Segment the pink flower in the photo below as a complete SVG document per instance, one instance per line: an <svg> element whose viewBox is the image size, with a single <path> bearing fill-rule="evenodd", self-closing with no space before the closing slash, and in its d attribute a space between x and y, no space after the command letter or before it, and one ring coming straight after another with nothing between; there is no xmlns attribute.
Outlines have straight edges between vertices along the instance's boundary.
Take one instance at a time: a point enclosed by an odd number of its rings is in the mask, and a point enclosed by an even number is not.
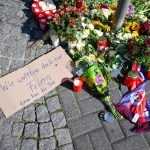
<svg viewBox="0 0 150 150"><path fill-rule="evenodd" d="M58 19L60 15L57 13L55 13L54 16L54 18Z"/></svg>
<svg viewBox="0 0 150 150"><path fill-rule="evenodd" d="M65 12L66 11L62 10L60 12L61 15L65 14Z"/></svg>
<svg viewBox="0 0 150 150"><path fill-rule="evenodd" d="M105 9L109 9L108 5L102 4L101 6L100 4L100 9L104 8Z"/></svg>
<svg viewBox="0 0 150 150"><path fill-rule="evenodd" d="M70 6L69 8L68 6L66 9L67 12L70 12L71 10Z"/></svg>
<svg viewBox="0 0 150 150"><path fill-rule="evenodd" d="M129 49L131 53L134 53L138 48L138 46L136 45L131 45Z"/></svg>
<svg viewBox="0 0 150 150"><path fill-rule="evenodd" d="M144 41L144 44L148 47L150 47L150 39L148 39Z"/></svg>

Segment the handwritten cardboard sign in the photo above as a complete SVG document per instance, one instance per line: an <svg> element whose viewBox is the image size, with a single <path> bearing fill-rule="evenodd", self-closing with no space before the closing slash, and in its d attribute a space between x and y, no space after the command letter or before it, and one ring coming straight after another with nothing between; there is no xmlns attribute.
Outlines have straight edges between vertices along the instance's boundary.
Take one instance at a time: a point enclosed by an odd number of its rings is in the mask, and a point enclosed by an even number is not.
<svg viewBox="0 0 150 150"><path fill-rule="evenodd" d="M57 48L51 52L37 59L31 63L20 69L16 71L1 78L0 79L0 106L2 110L6 117L8 117L24 107L30 104L35 100L39 98L53 89L60 84L66 79L70 78L73 76L71 72L67 69L70 64L71 60L69 57L61 47L59 47Z"/></svg>

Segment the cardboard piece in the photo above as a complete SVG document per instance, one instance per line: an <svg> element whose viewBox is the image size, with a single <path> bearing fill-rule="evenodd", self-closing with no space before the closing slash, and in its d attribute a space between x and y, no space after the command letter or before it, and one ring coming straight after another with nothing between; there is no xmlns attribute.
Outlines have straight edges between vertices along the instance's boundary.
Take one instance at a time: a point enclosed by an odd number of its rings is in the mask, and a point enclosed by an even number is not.
<svg viewBox="0 0 150 150"><path fill-rule="evenodd" d="M1 78L0 79L0 106L5 116L8 117L24 107L30 104L44 95L55 88L57 86L67 79L73 77L73 74L69 71L68 67L71 67L71 59L61 47L59 47L47 54L46 54L39 58L22 68L16 71Z"/></svg>

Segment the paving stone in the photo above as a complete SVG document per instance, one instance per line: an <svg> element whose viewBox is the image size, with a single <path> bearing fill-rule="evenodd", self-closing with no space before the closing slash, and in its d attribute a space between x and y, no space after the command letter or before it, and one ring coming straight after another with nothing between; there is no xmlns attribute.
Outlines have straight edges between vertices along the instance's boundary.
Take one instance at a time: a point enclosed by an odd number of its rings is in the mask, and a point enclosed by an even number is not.
<svg viewBox="0 0 150 150"><path fill-rule="evenodd" d="M109 122L102 122L104 128L107 135L109 139L112 143L122 139L124 138L124 136L120 127L117 121L115 120L112 122L107 123Z"/></svg>
<svg viewBox="0 0 150 150"><path fill-rule="evenodd" d="M34 104L44 104L45 102L44 96L42 97L41 98L34 101Z"/></svg>
<svg viewBox="0 0 150 150"><path fill-rule="evenodd" d="M123 85L118 85L119 89L122 94L123 95L124 95L129 91L127 87Z"/></svg>
<svg viewBox="0 0 150 150"><path fill-rule="evenodd" d="M9 33L12 27L12 25L5 23L6 24L3 24L2 31L3 35L4 33L5 35Z"/></svg>
<svg viewBox="0 0 150 150"><path fill-rule="evenodd" d="M103 129L103 128L96 130L89 133L89 137L94 149L95 150L100 150L102 148L104 150L112 150L111 146L107 137Z"/></svg>
<svg viewBox="0 0 150 150"><path fill-rule="evenodd" d="M66 144L68 145L64 145L60 147L59 146L59 150L74 150L73 144Z"/></svg>
<svg viewBox="0 0 150 150"><path fill-rule="evenodd" d="M17 137L3 135L1 140L0 143L0 150L15 150L19 148L20 142L17 138Z"/></svg>
<svg viewBox="0 0 150 150"><path fill-rule="evenodd" d="M46 53L47 53L47 49L43 49L42 46L41 46L37 48L36 53L36 58L41 56ZM41 50L41 48L42 48L42 49Z"/></svg>
<svg viewBox="0 0 150 150"><path fill-rule="evenodd" d="M11 37L9 40L10 43L8 46L7 43L4 47L4 49L1 53L1 55L12 58L14 52L16 48L14 47L13 46L14 41L10 41L10 39L12 39ZM12 44L11 45L11 43L12 43Z"/></svg>
<svg viewBox="0 0 150 150"><path fill-rule="evenodd" d="M21 150L37 150L37 141L32 139L25 139L22 141Z"/></svg>
<svg viewBox="0 0 150 150"><path fill-rule="evenodd" d="M37 107L36 108L37 121L40 122L46 122L50 121L50 119L47 108L45 107L47 106L41 105Z"/></svg>
<svg viewBox="0 0 150 150"><path fill-rule="evenodd" d="M37 137L38 135L38 124L34 123L27 123L25 126L24 137L28 138L29 137Z"/></svg>
<svg viewBox="0 0 150 150"><path fill-rule="evenodd" d="M66 128L62 129L56 129L55 133L56 137L57 141L58 139L58 143L59 147L61 145L67 144L72 142L72 140L70 136L69 129L64 129Z"/></svg>
<svg viewBox="0 0 150 150"><path fill-rule="evenodd" d="M66 91L61 91L59 94L60 100L63 106L64 112L67 119L68 120L69 120L79 117L81 114L75 98L73 94L74 93L68 90L64 90Z"/></svg>
<svg viewBox="0 0 150 150"><path fill-rule="evenodd" d="M13 60L10 66L9 71L10 72L17 70L18 68L22 68L24 65L24 61L17 60Z"/></svg>
<svg viewBox="0 0 150 150"><path fill-rule="evenodd" d="M0 121L0 133L3 134L11 134L11 128L13 123L12 120L4 118L1 118Z"/></svg>
<svg viewBox="0 0 150 150"><path fill-rule="evenodd" d="M101 127L101 124L97 114L90 114L88 115L79 117L79 118L72 120L68 122L68 125L70 129L71 134L72 132L72 137L74 138L81 135L91 131L97 129Z"/></svg>
<svg viewBox="0 0 150 150"><path fill-rule="evenodd" d="M30 105L28 106L24 109L23 120L31 122L34 122L35 120L35 109L34 105Z"/></svg>
<svg viewBox="0 0 150 150"><path fill-rule="evenodd" d="M67 89L68 91L68 88L71 92L73 89L72 84L73 86L72 81L73 80L69 79L57 87L57 91L61 92L62 91Z"/></svg>
<svg viewBox="0 0 150 150"><path fill-rule="evenodd" d="M135 134L134 132L131 132L131 130L135 125L131 123L127 120L123 119L125 120L120 120L119 123L123 132L126 137L128 137Z"/></svg>
<svg viewBox="0 0 150 150"><path fill-rule="evenodd" d="M150 147L150 132L147 132L143 134L146 140Z"/></svg>
<svg viewBox="0 0 150 150"><path fill-rule="evenodd" d="M148 80L147 79L146 84L145 91L148 93L150 93L150 81Z"/></svg>
<svg viewBox="0 0 150 150"><path fill-rule="evenodd" d="M117 86L116 82L110 82L108 83L109 89L110 90L112 90L118 88L118 84Z"/></svg>
<svg viewBox="0 0 150 150"><path fill-rule="evenodd" d="M10 66L12 62L12 60L11 59L2 57L1 59L0 57L0 64L4 64L2 65L2 69L7 70L9 70ZM4 56L4 55L3 54L3 56Z"/></svg>
<svg viewBox="0 0 150 150"><path fill-rule="evenodd" d="M119 103L122 97L122 96L121 92L117 89L113 89L115 90L111 90L110 93L111 98L114 103Z"/></svg>
<svg viewBox="0 0 150 150"><path fill-rule="evenodd" d="M146 96L146 98L149 102L150 100L150 93L147 93Z"/></svg>
<svg viewBox="0 0 150 150"><path fill-rule="evenodd" d="M66 126L66 120L63 112L57 112L59 113L55 113L51 115L51 119L54 127L54 129L60 128Z"/></svg>
<svg viewBox="0 0 150 150"><path fill-rule="evenodd" d="M19 10L16 15L20 18L22 18L24 16L24 12L21 10Z"/></svg>
<svg viewBox="0 0 150 150"><path fill-rule="evenodd" d="M23 131L24 125L24 123L15 123L17 122L13 123L12 130L12 134L15 136L21 136Z"/></svg>
<svg viewBox="0 0 150 150"><path fill-rule="evenodd" d="M91 143L89 138L87 134L85 134L81 136L74 140L73 141L75 148L75 150L94 150Z"/></svg>
<svg viewBox="0 0 150 150"><path fill-rule="evenodd" d="M84 115L92 113L97 112L104 109L104 107L102 103L100 102L101 101L95 98L91 97L92 98L85 99L81 101L78 102L79 107L82 114Z"/></svg>
<svg viewBox="0 0 150 150"><path fill-rule="evenodd" d="M58 97L59 96L55 96L50 98L47 100L47 106L50 113L54 112L61 109L61 107Z"/></svg>
<svg viewBox="0 0 150 150"><path fill-rule="evenodd" d="M132 136L129 138L127 138L118 142L113 144L113 149L116 150L150 150L150 147L149 149L148 145L145 140L142 136L137 134L138 135Z"/></svg>
<svg viewBox="0 0 150 150"><path fill-rule="evenodd" d="M57 91L55 89L51 91L44 95L45 97L46 98L47 98L57 95Z"/></svg>
<svg viewBox="0 0 150 150"><path fill-rule="evenodd" d="M40 137L43 138L49 137L53 136L53 127L51 122L47 122L49 123L43 123L39 125L40 131Z"/></svg>
<svg viewBox="0 0 150 150"><path fill-rule="evenodd" d="M39 150L52 150L56 149L56 139L53 137L52 137L48 139L41 139L39 142Z"/></svg>
<svg viewBox="0 0 150 150"><path fill-rule="evenodd" d="M44 33L43 31L35 30L34 31L34 38L38 39L42 38L42 37ZM47 51L46 50L46 52L47 52Z"/></svg>
<svg viewBox="0 0 150 150"><path fill-rule="evenodd" d="M23 110L25 109L22 109L20 110L14 114L9 118L11 118L15 119L17 121L21 121L23 116Z"/></svg>
<svg viewBox="0 0 150 150"><path fill-rule="evenodd" d="M80 91L82 92L76 93L75 94L75 95L78 101L79 100L80 101L81 100L89 98L90 96L89 92L86 86L84 86L82 90ZM88 92L87 93L87 91L88 91Z"/></svg>

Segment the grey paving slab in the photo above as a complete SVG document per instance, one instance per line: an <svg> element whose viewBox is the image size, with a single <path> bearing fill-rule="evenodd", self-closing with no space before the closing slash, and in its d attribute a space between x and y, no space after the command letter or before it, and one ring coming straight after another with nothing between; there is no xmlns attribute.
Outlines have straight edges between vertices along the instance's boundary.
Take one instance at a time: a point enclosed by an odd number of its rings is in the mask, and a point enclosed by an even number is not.
<svg viewBox="0 0 150 150"><path fill-rule="evenodd" d="M53 136L54 132L53 134L53 127L51 122L47 122L49 123L42 123L39 125L40 135L41 138L45 138Z"/></svg>
<svg viewBox="0 0 150 150"><path fill-rule="evenodd" d="M54 127L54 129L61 128L66 126L66 119L63 112L57 112L59 113L55 113L51 115L51 119Z"/></svg>
<svg viewBox="0 0 150 150"><path fill-rule="evenodd" d="M148 133L144 133L143 136L144 136L146 140L150 147L150 132L146 132Z"/></svg>
<svg viewBox="0 0 150 150"><path fill-rule="evenodd" d="M70 129L64 128L60 129L56 129L55 133L56 137L57 141L58 139L58 144L59 146L67 144L72 142L72 141L69 130Z"/></svg>
<svg viewBox="0 0 150 150"><path fill-rule="evenodd" d="M72 137L74 138L86 133L99 128L101 127L101 124L97 114L90 114L88 115L82 116L76 119L72 120L68 122L68 125L70 129Z"/></svg>
<svg viewBox="0 0 150 150"><path fill-rule="evenodd" d="M59 92L59 97L61 102L63 106L64 112L67 120L69 120L79 117L81 115L78 105L74 96L73 92L72 92L68 90L64 90L64 91Z"/></svg>
<svg viewBox="0 0 150 150"><path fill-rule="evenodd" d="M36 111L37 121L40 122L46 122L50 121L50 117L49 116L48 111L45 105L40 105L36 107Z"/></svg>
<svg viewBox="0 0 150 150"><path fill-rule="evenodd" d="M84 115L96 112L98 112L104 109L104 107L102 103L100 102L101 101L95 98L91 97L89 98L88 98L78 102L79 107L82 114Z"/></svg>
<svg viewBox="0 0 150 150"><path fill-rule="evenodd" d="M47 102L47 106L50 113L52 113L61 109L61 104L60 104L58 96L53 96L55 97L48 98L46 102Z"/></svg>
<svg viewBox="0 0 150 150"><path fill-rule="evenodd" d="M115 103L119 103L122 97L122 95L119 89L112 89L114 90L110 90L110 94L112 102Z"/></svg>
<svg viewBox="0 0 150 150"><path fill-rule="evenodd" d="M24 137L29 138L33 138L38 136L38 124L34 123L27 123L25 126Z"/></svg>
<svg viewBox="0 0 150 150"><path fill-rule="evenodd" d="M17 137L10 136L4 135L3 135L1 140L0 143L0 150L15 150L19 148L19 143L20 145L19 139L17 139Z"/></svg>
<svg viewBox="0 0 150 150"><path fill-rule="evenodd" d="M21 150L37 150L37 141L32 139L25 139L22 141Z"/></svg>
<svg viewBox="0 0 150 150"><path fill-rule="evenodd" d="M35 109L34 105L30 105L28 106L24 109L23 120L30 122L34 122L35 120Z"/></svg>
<svg viewBox="0 0 150 150"><path fill-rule="evenodd" d="M122 119L124 120L120 120L119 123L122 130L125 136L128 137L135 134L134 132L131 132L131 130L134 126L134 124L131 124L128 120Z"/></svg>
<svg viewBox="0 0 150 150"><path fill-rule="evenodd" d="M117 121L115 120L112 122L107 123L109 122L102 122L102 124L107 135L109 139L112 143L122 139L125 137Z"/></svg>
<svg viewBox="0 0 150 150"><path fill-rule="evenodd" d="M88 134L91 142L94 149L95 150L112 150L111 144L110 143L105 132L103 128L99 128L101 129L98 129L89 133Z"/></svg>
<svg viewBox="0 0 150 150"><path fill-rule="evenodd" d="M85 134L83 135L82 135L76 139L73 140L74 146L75 146L75 150L94 150L89 138L90 137L86 134Z"/></svg>
<svg viewBox="0 0 150 150"><path fill-rule="evenodd" d="M131 138L127 138L116 143L115 143L112 145L114 150L150 150L150 149L144 138L140 135L137 135L133 136L129 137Z"/></svg>
<svg viewBox="0 0 150 150"><path fill-rule="evenodd" d="M109 82L108 84L109 88L109 90L112 90L118 88L118 86L114 80L113 82Z"/></svg>
<svg viewBox="0 0 150 150"><path fill-rule="evenodd" d="M11 133L11 129L13 122L12 120L4 118L1 118L0 121L0 133L2 134L6 134L10 135Z"/></svg>
<svg viewBox="0 0 150 150"><path fill-rule="evenodd" d="M22 134L24 127L24 123L19 123L15 122L14 124L13 122L12 129L12 135L20 137Z"/></svg>
<svg viewBox="0 0 150 150"><path fill-rule="evenodd" d="M10 119L13 119L17 121L21 121L23 117L23 110L25 109L22 109L20 110L11 116Z"/></svg>
<svg viewBox="0 0 150 150"><path fill-rule="evenodd" d="M39 150L52 150L56 149L56 139L53 137L52 137L48 139L41 139L39 142Z"/></svg>
<svg viewBox="0 0 150 150"><path fill-rule="evenodd" d="M60 147L59 146L59 150L74 150L73 144L71 143L72 144L67 144Z"/></svg>

